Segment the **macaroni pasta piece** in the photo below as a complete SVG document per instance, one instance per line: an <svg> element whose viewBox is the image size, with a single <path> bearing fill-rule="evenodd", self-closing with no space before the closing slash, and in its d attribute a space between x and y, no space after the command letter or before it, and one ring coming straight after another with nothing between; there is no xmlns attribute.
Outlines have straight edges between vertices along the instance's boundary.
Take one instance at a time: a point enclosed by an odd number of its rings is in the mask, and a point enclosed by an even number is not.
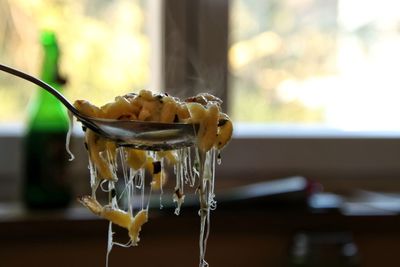
<svg viewBox="0 0 400 267"><path fill-rule="evenodd" d="M178 215L185 198L184 189L185 184L197 188L200 204L201 229L200 236L200 267L209 265L204 261L206 244L209 232L210 210L214 209L216 205L214 198L214 179L216 154L225 147L231 138L233 129L232 123L227 114L221 112L221 100L209 94L200 94L182 101L166 94L154 94L147 90L142 90L137 95L133 93L116 97L114 102L98 107L85 100L77 100L73 105L83 114L92 117L122 120L131 120L150 121L168 123L194 123L199 124L196 146L192 147L168 151L147 151L126 147L118 147L115 143L100 136L89 129L85 129L85 146L88 152L92 191L90 196L81 197L79 201L94 214L110 221L109 243L107 257L113 245L136 246L139 241L139 233L143 225L148 221L149 201L146 197L155 191L162 192L167 176L164 166L169 164L174 166L176 183L172 198L176 205L175 214ZM121 244L113 241L112 223L128 230L129 243ZM104 205L100 204L96 197L99 188L108 193L108 202ZM123 176L123 189L118 188L117 161L121 164ZM146 173L151 176L149 194L145 193Z"/></svg>

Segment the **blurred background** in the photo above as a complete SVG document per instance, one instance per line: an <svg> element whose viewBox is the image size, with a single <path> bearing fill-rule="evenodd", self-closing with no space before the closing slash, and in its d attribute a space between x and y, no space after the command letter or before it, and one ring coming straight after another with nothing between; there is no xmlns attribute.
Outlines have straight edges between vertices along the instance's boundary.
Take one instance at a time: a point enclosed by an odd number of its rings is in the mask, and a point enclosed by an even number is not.
<svg viewBox="0 0 400 267"><path fill-rule="evenodd" d="M0 62L39 77L43 53L39 41L40 33L44 28L56 32L61 52L59 70L68 80L63 92L69 100L86 99L99 106L111 101L115 96L146 89L170 93L179 97L191 96L199 92L210 92L224 100L223 108L233 119L235 127L233 140L222 153L222 165L217 167L217 198L220 206L212 215L212 225L207 258L211 266L394 266L399 260L395 250L400 244L399 220L400 202L400 124L396 121L399 113L400 77L397 72L400 68L400 4L390 0L267 0L205 0L193 1L175 0L163 1L115 0L109 1L87 0L2 0L0 4ZM65 211L27 212L21 204L23 138L25 131L29 105L38 89L33 85L4 73L0 73L0 224L0 256L5 259L5 266L25 266L27 262L40 262L49 267L58 259L61 266L101 266L105 261L107 224L92 217L74 205ZM160 266L166 262L172 266L195 266L198 255L197 240L198 222L196 207L188 203L188 212L177 218L171 213L155 210L139 248L112 251L110 266L117 266L122 262L139 262L146 266ZM72 146L76 159L68 164L68 174L75 197L88 192L87 156L84 150L80 128L76 126ZM22 251L26 253L26 257L18 257ZM153 254L161 256L154 260Z"/></svg>

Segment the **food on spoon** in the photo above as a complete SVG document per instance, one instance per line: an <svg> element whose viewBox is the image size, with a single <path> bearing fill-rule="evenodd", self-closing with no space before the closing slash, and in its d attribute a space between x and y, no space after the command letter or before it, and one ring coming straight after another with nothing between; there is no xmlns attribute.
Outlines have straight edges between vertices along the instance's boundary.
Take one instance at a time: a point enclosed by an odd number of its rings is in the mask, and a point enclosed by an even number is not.
<svg viewBox="0 0 400 267"><path fill-rule="evenodd" d="M214 199L214 181L216 154L225 147L231 138L233 129L232 123L227 114L221 112L221 99L209 94L200 94L182 101L166 94L155 94L147 90L142 90L137 95L133 93L116 97L114 102L98 107L85 100L77 100L73 105L83 114L90 117L124 120L134 120L169 123L177 123L198 124L197 141L194 147L165 151L148 151L127 147L118 147L113 141L103 138L89 129L85 130L85 145L88 150L92 192L90 196L84 196L78 200L94 214L110 221L108 254L114 244L122 245L112 240L112 223L127 229L130 240L125 246L135 246L139 241L139 233L143 225L148 220L149 200L145 198L146 173L151 174L150 194L154 191L161 191L166 179L165 165L170 164L174 166L176 183L173 199L176 204L175 214L178 215L185 198L184 189L185 184L197 188L200 204L201 227L200 236L200 266L207 266L204 258L206 243L209 231L210 210L215 208L216 203ZM109 199L105 205L101 205L96 198L98 187L109 193ZM117 172L118 162L122 162L123 186L122 190L117 190L118 177ZM125 198L126 206L120 204L120 198Z"/></svg>

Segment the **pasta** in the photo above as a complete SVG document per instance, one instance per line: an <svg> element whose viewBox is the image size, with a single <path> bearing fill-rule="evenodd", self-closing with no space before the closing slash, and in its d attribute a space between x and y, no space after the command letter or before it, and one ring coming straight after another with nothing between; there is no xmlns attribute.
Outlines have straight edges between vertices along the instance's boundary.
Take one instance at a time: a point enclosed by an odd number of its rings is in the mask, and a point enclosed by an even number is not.
<svg viewBox="0 0 400 267"><path fill-rule="evenodd" d="M130 120L151 121L169 123L188 123L199 124L196 146L166 151L148 151L127 147L118 147L115 143L100 136L89 129L85 129L85 144L89 157L91 195L79 198L80 202L93 213L109 221L109 241L107 259L113 245L136 246L140 240L139 234L144 224L148 221L149 205L149 196L154 192L163 192L163 186L168 176L164 167L168 164L174 166L175 180L175 187L172 198L176 205L175 214L179 215L185 196L184 185L194 186L199 197L200 207L199 214L201 218L200 245L200 266L209 266L205 260L206 245L209 232L210 211L216 207L214 190L215 168L216 155L224 148L231 138L233 129L233 125L227 114L221 112L221 100L209 94L200 94L182 101L166 94L155 94L147 90L142 90L137 94L133 93L116 97L114 101L103 106L98 107L85 100L77 100L73 105L83 114L92 117L122 120ZM128 230L129 241L125 244L118 243L113 240L112 225L117 225ZM108 194L108 202L103 205L96 199L99 188ZM117 173L120 166L124 178L119 180ZM149 175L151 180L146 190L146 179ZM117 186L122 179L122 189Z"/></svg>

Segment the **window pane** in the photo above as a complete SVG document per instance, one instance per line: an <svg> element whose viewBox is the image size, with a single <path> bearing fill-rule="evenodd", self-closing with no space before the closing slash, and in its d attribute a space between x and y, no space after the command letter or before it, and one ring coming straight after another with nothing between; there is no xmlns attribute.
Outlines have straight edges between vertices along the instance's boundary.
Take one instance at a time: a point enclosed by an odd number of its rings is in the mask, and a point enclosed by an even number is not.
<svg viewBox="0 0 400 267"><path fill-rule="evenodd" d="M108 1L87 0L83 1L67 0L54 1L50 0L8 0L0 2L0 62L17 68L32 74L38 77L41 60L41 49L38 41L41 28L50 28L56 31L61 50L61 73L67 76L68 82L64 92L67 98L73 101L77 99L87 99L98 105L111 101L115 96L146 88L150 79L150 42L148 24L149 16L146 5L146 1L130 1L126 0ZM26 106L36 87L24 81L12 78L8 74L0 73L0 97L2 101L0 108L0 122L21 121L26 114Z"/></svg>
<svg viewBox="0 0 400 267"><path fill-rule="evenodd" d="M400 77L397 73L400 68L400 2L387 0L373 0L369 1L355 0L272 0L268 1L248 0L233 0L231 5L229 62L231 94L230 103L232 117L237 121L252 122L315 124L347 130L400 130L400 123L396 123L400 108L398 101L400 94Z"/></svg>

